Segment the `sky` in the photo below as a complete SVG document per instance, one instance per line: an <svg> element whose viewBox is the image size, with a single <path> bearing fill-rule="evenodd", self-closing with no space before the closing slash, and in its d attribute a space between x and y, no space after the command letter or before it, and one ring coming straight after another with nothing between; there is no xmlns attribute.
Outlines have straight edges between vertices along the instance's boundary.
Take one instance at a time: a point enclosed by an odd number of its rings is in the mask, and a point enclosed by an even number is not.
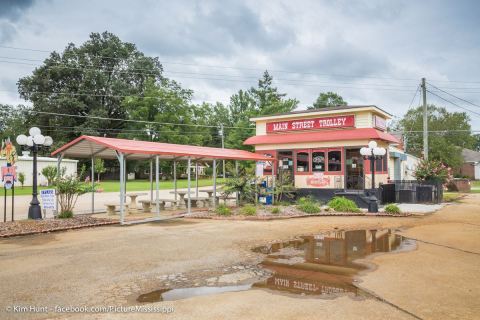
<svg viewBox="0 0 480 320"><path fill-rule="evenodd" d="M471 116L473 129L480 130L480 21L480 2L475 0L375 1L332 0L292 1L232 1L176 1L142 0L130 1L108 0L99 1L17 0L0 0L0 103L14 104L25 103L18 95L16 83L19 78L26 76L53 50L61 52L68 43L73 42L78 46L88 39L90 33L108 31L114 33L124 41L136 44L139 50L150 56L158 56L164 67L166 76L176 80L194 91L194 102L228 102L230 96L239 90L254 87L264 70L269 70L281 92L300 101L299 109L304 109L313 103L320 92L335 91L351 105L376 105L398 117L421 102L417 89L422 77L426 78L432 92L454 103L447 102L430 93L426 96L428 102L447 107L451 111L465 111ZM449 95L434 86L454 95Z"/></svg>

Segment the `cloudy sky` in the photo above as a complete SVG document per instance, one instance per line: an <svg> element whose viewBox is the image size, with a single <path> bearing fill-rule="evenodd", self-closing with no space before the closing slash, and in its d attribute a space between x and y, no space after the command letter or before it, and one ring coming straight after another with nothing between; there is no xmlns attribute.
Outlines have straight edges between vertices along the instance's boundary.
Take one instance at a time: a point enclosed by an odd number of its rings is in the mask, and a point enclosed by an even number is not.
<svg viewBox="0 0 480 320"><path fill-rule="evenodd" d="M351 1L347 0L329 1L153 1L84 0L72 1L44 0L0 0L0 103L23 103L16 91L16 81L31 72L38 60L43 60L51 50L61 51L69 41L79 45L88 38L89 33L108 31L118 35L122 40L134 43L146 54L160 57L168 77L175 79L195 92L195 101L228 102L230 95L255 84L264 69L268 69L273 75L280 90L300 100L300 109L313 103L319 92L336 91L350 104L375 104L400 117L404 113L412 101L421 77L426 77L430 83L472 103L480 105L480 2L463 0L449 1L434 0L418 1ZM432 88L437 94L473 112L469 112L476 130L480 128L480 108ZM463 110L429 94L428 101L444 105L453 110ZM412 104L419 104L418 93Z"/></svg>

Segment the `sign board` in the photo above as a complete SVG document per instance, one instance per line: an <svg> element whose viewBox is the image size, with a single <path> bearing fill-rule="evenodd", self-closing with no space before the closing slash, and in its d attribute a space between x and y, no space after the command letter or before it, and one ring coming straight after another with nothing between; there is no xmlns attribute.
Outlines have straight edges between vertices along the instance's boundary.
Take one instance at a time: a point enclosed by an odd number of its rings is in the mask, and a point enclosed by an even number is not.
<svg viewBox="0 0 480 320"><path fill-rule="evenodd" d="M256 176L258 177L262 177L264 174L264 167L265 163L263 162L257 162L256 167Z"/></svg>
<svg viewBox="0 0 480 320"><path fill-rule="evenodd" d="M267 133L294 131L334 128L353 127L355 126L355 115L346 115L344 116L337 116L317 118L305 119L300 119L285 121L274 122L270 122L266 124L266 129Z"/></svg>
<svg viewBox="0 0 480 320"><path fill-rule="evenodd" d="M386 119L378 116L376 115L373 116L374 127L383 131L386 130Z"/></svg>
<svg viewBox="0 0 480 320"><path fill-rule="evenodd" d="M40 190L40 194L42 206L43 209L55 209L56 207L56 196L55 189L46 189L44 190Z"/></svg>

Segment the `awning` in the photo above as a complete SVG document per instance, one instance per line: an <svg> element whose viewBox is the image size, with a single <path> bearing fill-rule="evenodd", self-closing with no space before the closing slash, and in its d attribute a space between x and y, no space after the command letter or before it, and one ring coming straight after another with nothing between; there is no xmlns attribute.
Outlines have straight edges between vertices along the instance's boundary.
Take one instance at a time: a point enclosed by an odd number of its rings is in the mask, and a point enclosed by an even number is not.
<svg viewBox="0 0 480 320"><path fill-rule="evenodd" d="M320 142L354 140L364 140L368 139L381 140L396 144L401 143L398 139L389 133L377 130L373 128L358 128L355 129L320 131L301 133L283 133L264 135L253 136L244 141L244 145L280 144L307 142Z"/></svg>
<svg viewBox="0 0 480 320"><path fill-rule="evenodd" d="M90 136L83 135L52 152L52 156L62 154L67 157L76 158L89 158L93 156L105 159L117 159L116 151L122 153L129 159L149 159L153 156L158 156L162 159L173 159L180 160L190 158L193 160L197 159L208 160L218 159L235 160L272 161L272 159L261 155L243 150L206 147L187 145L173 144L154 142L102 137Z"/></svg>

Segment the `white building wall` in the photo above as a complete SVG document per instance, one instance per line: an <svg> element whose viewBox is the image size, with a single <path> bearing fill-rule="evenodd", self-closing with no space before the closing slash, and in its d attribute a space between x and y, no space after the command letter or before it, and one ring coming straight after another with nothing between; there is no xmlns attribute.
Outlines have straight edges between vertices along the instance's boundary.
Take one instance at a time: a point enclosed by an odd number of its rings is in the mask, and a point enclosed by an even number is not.
<svg viewBox="0 0 480 320"><path fill-rule="evenodd" d="M33 182L33 157L27 156L18 156L17 162L15 163L17 175L22 171L25 175L25 182L24 186L31 186ZM37 157L37 167L38 175L37 180L39 186L47 186L47 180L41 173L42 169L48 166L57 166L57 158L41 157ZM68 175L77 174L77 168L78 160L63 159L61 165L62 168L66 168L65 174ZM5 166L6 162L5 158L0 158L0 166ZM16 186L20 187L20 184L17 178ZM3 182L0 181L0 184L3 188Z"/></svg>

